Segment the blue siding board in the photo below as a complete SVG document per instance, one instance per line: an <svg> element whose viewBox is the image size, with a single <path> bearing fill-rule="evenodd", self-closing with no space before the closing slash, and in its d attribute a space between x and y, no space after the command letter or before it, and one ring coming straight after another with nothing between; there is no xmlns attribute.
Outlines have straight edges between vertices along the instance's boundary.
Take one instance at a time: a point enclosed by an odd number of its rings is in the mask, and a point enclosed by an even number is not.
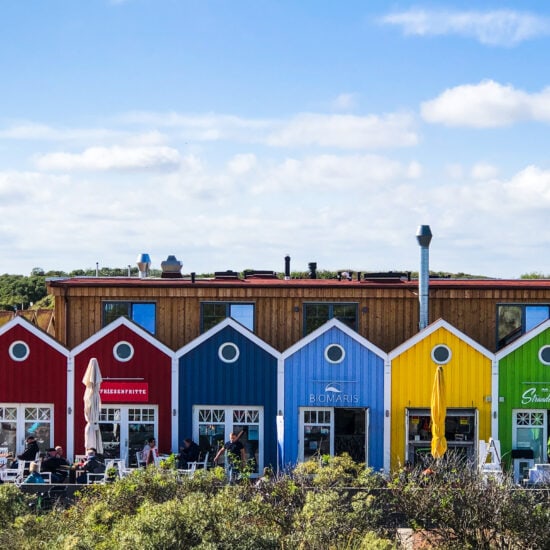
<svg viewBox="0 0 550 550"><path fill-rule="evenodd" d="M276 466L276 439L277 359L231 327L226 327L184 355L179 360L179 434L180 440L192 434L192 413L194 405L239 405L262 406L264 417L264 464ZM230 341L239 347L240 355L236 362L228 364L219 359L218 352L220 345Z"/></svg>
<svg viewBox="0 0 550 550"><path fill-rule="evenodd" d="M384 359L365 347L335 326L333 327L286 359L284 367L284 399L285 403L284 418L285 427L284 462L291 465L298 461L299 447L299 408L325 406L320 403L311 403L310 394L324 394L325 380L340 383L343 393L357 395L357 403L327 403L327 407L360 407L369 409L368 456L369 465L375 469L383 469L384 386ZM340 344L346 352L343 362L339 364L331 364L324 357L325 348L330 344Z"/></svg>

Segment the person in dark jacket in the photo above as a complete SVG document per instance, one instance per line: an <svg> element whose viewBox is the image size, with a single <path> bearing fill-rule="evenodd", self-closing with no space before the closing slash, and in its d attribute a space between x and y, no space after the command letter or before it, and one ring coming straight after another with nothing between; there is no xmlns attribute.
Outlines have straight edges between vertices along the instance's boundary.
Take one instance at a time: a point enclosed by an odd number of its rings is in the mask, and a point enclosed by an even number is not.
<svg viewBox="0 0 550 550"><path fill-rule="evenodd" d="M180 453L178 459L178 469L187 469L189 464L190 463L198 461L200 453L200 447L190 438L186 438L183 443L185 445L180 449Z"/></svg>
<svg viewBox="0 0 550 550"><path fill-rule="evenodd" d="M87 454L86 459L82 465L80 469L81 473L76 479L77 483L82 484L87 484L87 474L89 473L100 474L105 472L105 465L100 461L96 455L96 448L91 448L87 450Z"/></svg>
<svg viewBox="0 0 550 550"><path fill-rule="evenodd" d="M62 466L67 466L68 464L64 459L59 457L57 453L56 448L51 448L47 450L47 454L46 458L42 462L41 467L41 471L51 473L51 478L52 482L58 483L64 481L67 475L67 471L60 468Z"/></svg>
<svg viewBox="0 0 550 550"><path fill-rule="evenodd" d="M26 440L26 445L23 453L17 456L18 459L24 461L35 461L37 456L40 451L38 444L35 437L33 435L29 435Z"/></svg>
<svg viewBox="0 0 550 550"><path fill-rule="evenodd" d="M39 454L40 450L37 442L35 436L29 435L26 439L26 445L24 451L19 455L17 455L17 459L13 461L10 467L13 468L18 468L18 461L29 461L27 462L35 461L38 454Z"/></svg>

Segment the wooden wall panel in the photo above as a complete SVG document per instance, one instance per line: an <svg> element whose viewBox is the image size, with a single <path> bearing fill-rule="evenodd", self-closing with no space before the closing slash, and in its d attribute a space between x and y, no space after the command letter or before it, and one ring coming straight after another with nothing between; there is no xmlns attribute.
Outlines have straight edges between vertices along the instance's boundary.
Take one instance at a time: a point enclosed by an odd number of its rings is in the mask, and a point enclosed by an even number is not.
<svg viewBox="0 0 550 550"><path fill-rule="evenodd" d="M278 350L285 350L303 337L303 302L327 301L332 302L356 302L358 306L358 324L360 334L385 351L390 351L418 332L418 293L410 284L402 288L353 285L342 284L338 286L246 286L242 284L159 287L155 286L121 286L114 282L112 286L67 286L68 310L65 310L64 287L50 287L50 292L55 295L56 319L56 339L70 347L76 346L101 328L102 301L109 300L140 301L153 301L157 303L157 338L173 349L178 349L200 335L200 302L205 301L243 301L256 303L256 334ZM496 310L498 303L550 303L550 284L548 288L524 289L504 288L470 288L464 285L453 288L430 288L429 322L442 318L490 350L495 350Z"/></svg>

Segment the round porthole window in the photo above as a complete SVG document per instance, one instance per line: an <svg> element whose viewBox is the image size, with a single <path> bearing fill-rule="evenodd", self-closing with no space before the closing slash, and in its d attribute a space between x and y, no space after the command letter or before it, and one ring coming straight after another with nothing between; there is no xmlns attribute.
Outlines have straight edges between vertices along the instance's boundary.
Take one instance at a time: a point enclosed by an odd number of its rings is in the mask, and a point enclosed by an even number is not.
<svg viewBox="0 0 550 550"><path fill-rule="evenodd" d="M128 342L124 341L119 341L113 348L113 354L116 359L121 362L127 362L133 357L134 353L134 349L132 345Z"/></svg>
<svg viewBox="0 0 550 550"><path fill-rule="evenodd" d="M437 345L432 349L431 356L434 362L438 364L445 364L449 362L451 358L452 354L450 348L445 345L441 344Z"/></svg>
<svg viewBox="0 0 550 550"><path fill-rule="evenodd" d="M240 352L239 348L233 343L228 342L221 345L218 351L218 355L221 360L226 363L231 363L235 362L239 358Z"/></svg>
<svg viewBox="0 0 550 550"><path fill-rule="evenodd" d="M550 365L550 345L546 345L542 347L541 347L539 351L539 359L542 363L546 365Z"/></svg>
<svg viewBox="0 0 550 550"><path fill-rule="evenodd" d="M326 360L331 363L334 364L340 363L344 360L345 356L345 352L344 348L340 345L336 344L331 344L326 347L324 355Z"/></svg>
<svg viewBox="0 0 550 550"><path fill-rule="evenodd" d="M21 341L15 341L10 345L9 350L9 356L15 361L23 361L28 358L30 352L30 348L25 342Z"/></svg>

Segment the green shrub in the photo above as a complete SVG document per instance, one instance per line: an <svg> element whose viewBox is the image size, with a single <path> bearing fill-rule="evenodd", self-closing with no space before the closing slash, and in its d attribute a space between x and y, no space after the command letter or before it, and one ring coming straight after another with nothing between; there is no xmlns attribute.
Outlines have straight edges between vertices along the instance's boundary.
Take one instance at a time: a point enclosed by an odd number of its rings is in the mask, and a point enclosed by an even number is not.
<svg viewBox="0 0 550 550"><path fill-rule="evenodd" d="M19 488L13 484L4 483L0 485L0 529L10 526L18 516L28 513L31 499L21 492Z"/></svg>

